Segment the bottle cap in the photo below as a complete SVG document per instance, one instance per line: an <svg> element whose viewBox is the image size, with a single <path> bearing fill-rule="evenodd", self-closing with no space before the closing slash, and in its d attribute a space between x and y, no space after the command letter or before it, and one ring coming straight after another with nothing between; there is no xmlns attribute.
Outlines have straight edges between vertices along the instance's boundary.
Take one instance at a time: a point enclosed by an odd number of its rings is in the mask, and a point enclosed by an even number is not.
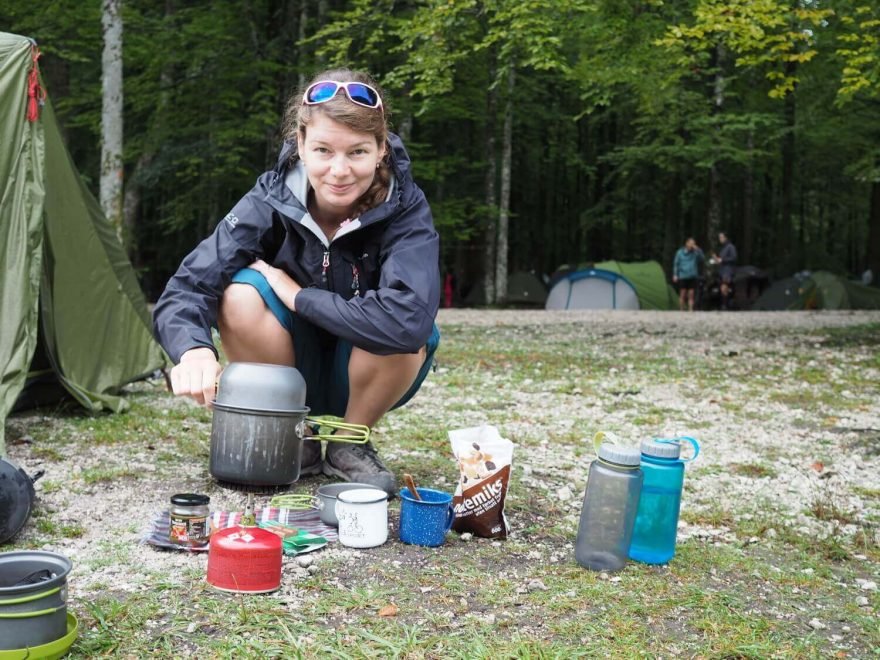
<svg viewBox="0 0 880 660"><path fill-rule="evenodd" d="M671 459L678 459L681 454L681 445L677 442L661 442L655 439L642 440L641 447L641 453L647 456Z"/></svg>
<svg viewBox="0 0 880 660"><path fill-rule="evenodd" d="M206 495L191 493L183 493L179 494L171 495L171 503L174 505L185 506L201 506L209 504L210 498Z"/></svg>
<svg viewBox="0 0 880 660"><path fill-rule="evenodd" d="M641 457L640 453L637 449L620 445L616 445L607 443L604 443L599 447L598 454L599 459L611 463L624 466L639 466Z"/></svg>

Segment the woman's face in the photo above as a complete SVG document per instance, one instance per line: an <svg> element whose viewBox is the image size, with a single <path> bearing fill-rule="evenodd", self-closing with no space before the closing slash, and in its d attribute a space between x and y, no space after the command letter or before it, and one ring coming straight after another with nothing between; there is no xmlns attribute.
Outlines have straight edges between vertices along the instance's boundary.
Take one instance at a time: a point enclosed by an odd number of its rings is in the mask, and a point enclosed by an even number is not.
<svg viewBox="0 0 880 660"><path fill-rule="evenodd" d="M317 209L322 219L338 221L351 217L355 203L368 189L372 183L379 163L385 152L384 144L380 150L372 133L356 132L344 125L331 119L321 112L315 112L311 124L307 127L305 138L298 134L298 152L306 168L310 184L314 190Z"/></svg>

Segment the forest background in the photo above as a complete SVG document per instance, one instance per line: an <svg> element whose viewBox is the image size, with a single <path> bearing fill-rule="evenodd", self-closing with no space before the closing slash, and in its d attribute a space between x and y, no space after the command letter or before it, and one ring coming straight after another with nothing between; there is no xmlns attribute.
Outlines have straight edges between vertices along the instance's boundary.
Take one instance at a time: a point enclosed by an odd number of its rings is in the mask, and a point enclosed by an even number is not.
<svg viewBox="0 0 880 660"><path fill-rule="evenodd" d="M102 171L102 53L109 9L118 12L123 26L121 94L124 131L118 213L112 213L149 299L156 299L183 256L203 238L275 160L281 141L281 115L288 97L315 72L335 64L367 69L384 85L394 130L402 135L414 162L414 176L430 200L442 240L441 269L455 274L460 295L477 286L491 303L506 289L506 273L519 269L548 275L561 265L604 260L659 260L668 271L675 251L689 235L710 251L719 228L727 231L739 249L740 259L782 277L802 269L824 269L855 277L868 267L880 276L880 6L867 0L243 0L56 0L3 0L0 29L35 38L42 52L41 70L73 160L97 197Z"/></svg>

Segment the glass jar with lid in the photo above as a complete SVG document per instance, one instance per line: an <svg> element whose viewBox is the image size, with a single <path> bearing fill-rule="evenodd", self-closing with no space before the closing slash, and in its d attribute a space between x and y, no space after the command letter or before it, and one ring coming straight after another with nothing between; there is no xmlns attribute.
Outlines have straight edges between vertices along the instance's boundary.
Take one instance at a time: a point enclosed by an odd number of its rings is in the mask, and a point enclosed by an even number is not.
<svg viewBox="0 0 880 660"><path fill-rule="evenodd" d="M171 496L169 539L172 543L193 546L204 546L208 543L210 535L209 519L210 515L209 506L210 498L206 495L191 493L182 493Z"/></svg>

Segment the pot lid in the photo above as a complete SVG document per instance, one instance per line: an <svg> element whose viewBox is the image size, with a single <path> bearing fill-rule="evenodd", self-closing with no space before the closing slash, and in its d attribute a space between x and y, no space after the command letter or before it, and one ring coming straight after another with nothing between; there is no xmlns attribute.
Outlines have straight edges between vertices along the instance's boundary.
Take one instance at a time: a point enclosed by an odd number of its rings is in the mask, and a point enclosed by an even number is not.
<svg viewBox="0 0 880 660"><path fill-rule="evenodd" d="M20 531L27 521L31 512L35 495L31 478L16 464L7 458L0 458L0 545L10 540Z"/></svg>
<svg viewBox="0 0 880 660"><path fill-rule="evenodd" d="M231 407L268 411L300 411L305 408L306 392L306 383L300 372L295 368L287 366L245 362L235 362L228 365L221 374L218 392L215 403Z"/></svg>
<svg viewBox="0 0 880 660"><path fill-rule="evenodd" d="M218 410L242 414L247 414L267 416L302 417L306 416L310 411L309 407L285 409L262 409L243 406L227 405L214 400L213 407Z"/></svg>

